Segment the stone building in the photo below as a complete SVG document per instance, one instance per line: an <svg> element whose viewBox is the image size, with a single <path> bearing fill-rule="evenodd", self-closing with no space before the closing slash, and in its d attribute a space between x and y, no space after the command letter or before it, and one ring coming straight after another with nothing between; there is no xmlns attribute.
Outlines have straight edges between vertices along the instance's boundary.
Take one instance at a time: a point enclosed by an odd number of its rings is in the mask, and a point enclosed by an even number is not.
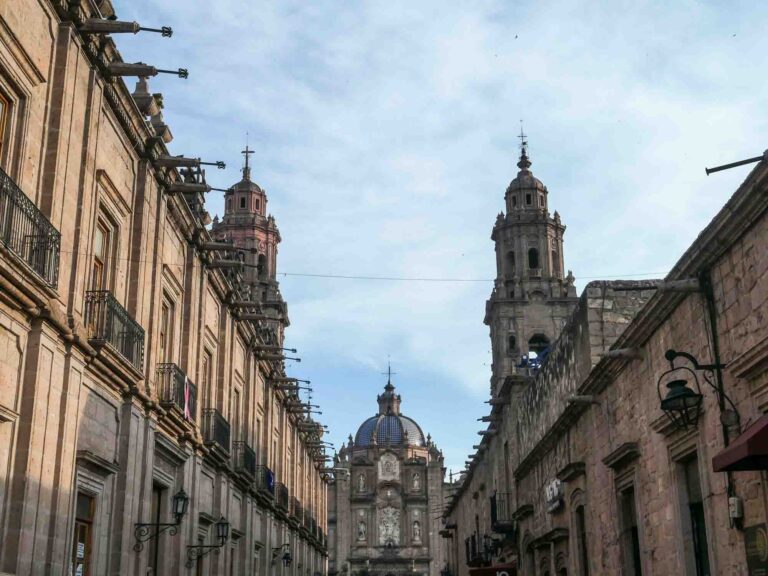
<svg viewBox="0 0 768 576"><path fill-rule="evenodd" d="M759 164L684 254L664 280L637 282L593 282L587 285L574 310L540 367L516 370L491 397L488 424L445 511L449 565L453 575L520 574L527 576L687 574L762 574L768 567L766 549L768 516L766 475L768 447L768 322L768 165Z"/></svg>
<svg viewBox="0 0 768 576"><path fill-rule="evenodd" d="M329 573L350 576L418 574L425 576L437 576L444 565L440 535L444 474L442 453L414 420L404 415L400 410L401 398L389 380L383 393L377 397L378 412L361 424L354 438L350 436L348 444L343 445L335 458L336 478L329 486L328 521L329 551Z"/></svg>
<svg viewBox="0 0 768 576"><path fill-rule="evenodd" d="M229 206L223 220L211 233L203 194L211 192L197 160L170 155L171 130L162 119L162 95L150 93L147 78L140 77L132 93L121 76L158 74L151 66L124 63L108 30L136 31L137 25L116 20L109 0L19 0L0 3L0 572L13 575L52 574L245 574L308 576L326 573L326 495L328 478L321 447L322 426L310 418L285 367L281 351L287 314L275 280L277 231L273 218L266 215L266 197L245 168L242 181L227 191L227 198L237 198L246 190L254 200L244 208Z"/></svg>

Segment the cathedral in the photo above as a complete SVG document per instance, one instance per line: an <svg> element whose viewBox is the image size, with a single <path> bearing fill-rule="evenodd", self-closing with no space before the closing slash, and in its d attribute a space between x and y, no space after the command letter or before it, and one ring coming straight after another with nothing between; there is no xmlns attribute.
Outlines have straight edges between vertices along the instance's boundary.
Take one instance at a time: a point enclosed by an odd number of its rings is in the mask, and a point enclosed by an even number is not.
<svg viewBox="0 0 768 576"><path fill-rule="evenodd" d="M377 396L378 408L376 414L363 421L354 437L341 447L334 460L336 479L329 487L328 501L329 573L345 576L393 576L405 573L424 576L437 576L444 564L439 534L445 472L442 453L414 420L401 413L401 398L389 378L383 393Z"/></svg>

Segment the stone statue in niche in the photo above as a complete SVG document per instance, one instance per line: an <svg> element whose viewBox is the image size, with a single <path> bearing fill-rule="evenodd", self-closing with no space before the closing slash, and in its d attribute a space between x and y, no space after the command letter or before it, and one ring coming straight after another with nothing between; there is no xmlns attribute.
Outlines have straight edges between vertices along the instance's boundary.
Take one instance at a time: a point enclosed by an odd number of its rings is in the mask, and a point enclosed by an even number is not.
<svg viewBox="0 0 768 576"><path fill-rule="evenodd" d="M366 490L366 484L365 475L361 473L358 477L358 492L365 492Z"/></svg>
<svg viewBox="0 0 768 576"><path fill-rule="evenodd" d="M364 521L358 521L357 536L357 540L362 542L366 540L367 536L367 527Z"/></svg>
<svg viewBox="0 0 768 576"><path fill-rule="evenodd" d="M399 480L399 462L397 456L389 452L387 452L381 456L378 467L379 481L394 481Z"/></svg>
<svg viewBox="0 0 768 576"><path fill-rule="evenodd" d="M400 511L396 508L392 506L388 506L379 510L379 545L385 545L390 544L398 545L400 540L400 529L399 525L400 519Z"/></svg>
<svg viewBox="0 0 768 576"><path fill-rule="evenodd" d="M418 472L413 475L412 482L412 487L414 491L419 491L421 488L421 478L419 473Z"/></svg>
<svg viewBox="0 0 768 576"><path fill-rule="evenodd" d="M420 542L421 540L421 526L419 521L414 521L413 523L413 527L412 531L413 537L414 542Z"/></svg>

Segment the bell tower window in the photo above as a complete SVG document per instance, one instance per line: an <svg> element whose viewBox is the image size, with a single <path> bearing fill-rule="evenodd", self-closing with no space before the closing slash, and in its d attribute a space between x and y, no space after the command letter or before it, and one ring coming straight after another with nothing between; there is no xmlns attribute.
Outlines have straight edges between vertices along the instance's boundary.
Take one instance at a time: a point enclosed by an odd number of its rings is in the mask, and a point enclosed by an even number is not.
<svg viewBox="0 0 768 576"><path fill-rule="evenodd" d="M245 209L246 207L246 197L244 196L240 198L240 207L241 209Z"/></svg>
<svg viewBox="0 0 768 576"><path fill-rule="evenodd" d="M539 262L539 254L537 248L530 248L528 251L528 265L529 269L537 269L540 267Z"/></svg>
<svg viewBox="0 0 768 576"><path fill-rule="evenodd" d="M528 342L529 352L534 352L539 355L550 346L550 341L546 335L538 333L533 335Z"/></svg>
<svg viewBox="0 0 768 576"><path fill-rule="evenodd" d="M260 201L257 197L257 199L255 199L255 210L256 212L260 212Z"/></svg>
<svg viewBox="0 0 768 576"><path fill-rule="evenodd" d="M512 207L515 208L517 207L517 197L518 196L514 195L512 197Z"/></svg>
<svg viewBox="0 0 768 576"><path fill-rule="evenodd" d="M531 205L532 201L532 195L529 193L527 193L526 196L526 205Z"/></svg>
<svg viewBox="0 0 768 576"><path fill-rule="evenodd" d="M513 251L509 251L506 258L507 260L507 276L514 276L515 272L515 255Z"/></svg>
<svg viewBox="0 0 768 576"><path fill-rule="evenodd" d="M508 336L508 351L511 355L512 354L517 350L517 346L516 337L513 333Z"/></svg>

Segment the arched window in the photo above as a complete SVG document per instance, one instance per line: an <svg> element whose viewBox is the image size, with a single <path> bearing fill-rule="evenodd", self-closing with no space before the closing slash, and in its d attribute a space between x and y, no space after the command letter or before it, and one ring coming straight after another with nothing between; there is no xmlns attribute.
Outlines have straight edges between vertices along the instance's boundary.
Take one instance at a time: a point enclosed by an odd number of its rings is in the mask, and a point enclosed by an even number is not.
<svg viewBox="0 0 768 576"><path fill-rule="evenodd" d="M246 208L246 197L244 196L243 195L240 199L240 208L242 209Z"/></svg>
<svg viewBox="0 0 768 576"><path fill-rule="evenodd" d="M585 511L583 505L580 505L575 509L574 520L576 524L576 540L577 552L580 576L589 576L589 563Z"/></svg>
<svg viewBox="0 0 768 576"><path fill-rule="evenodd" d="M528 251L528 265L529 269L536 269L540 268L539 261L539 254L537 248L530 248Z"/></svg>
<svg viewBox="0 0 768 576"><path fill-rule="evenodd" d="M515 275L515 256L514 251L509 251L506 256L507 264L507 271L510 276Z"/></svg>
<svg viewBox="0 0 768 576"><path fill-rule="evenodd" d="M513 333L508 336L508 350L511 354L517 350L517 346L516 337Z"/></svg>
<svg viewBox="0 0 768 576"><path fill-rule="evenodd" d="M528 343L529 347L529 351L536 352L538 356L542 352L549 347L550 341L546 335L538 333L540 334L534 334L530 339Z"/></svg>
<svg viewBox="0 0 768 576"><path fill-rule="evenodd" d="M263 253L258 256L258 272L259 278L265 278L267 273L267 262L266 257Z"/></svg>
<svg viewBox="0 0 768 576"><path fill-rule="evenodd" d="M517 197L518 196L514 195L512 197L512 207L515 208L517 207Z"/></svg>
<svg viewBox="0 0 768 576"><path fill-rule="evenodd" d="M227 210L228 212L232 210L232 200L231 198L227 200Z"/></svg>

